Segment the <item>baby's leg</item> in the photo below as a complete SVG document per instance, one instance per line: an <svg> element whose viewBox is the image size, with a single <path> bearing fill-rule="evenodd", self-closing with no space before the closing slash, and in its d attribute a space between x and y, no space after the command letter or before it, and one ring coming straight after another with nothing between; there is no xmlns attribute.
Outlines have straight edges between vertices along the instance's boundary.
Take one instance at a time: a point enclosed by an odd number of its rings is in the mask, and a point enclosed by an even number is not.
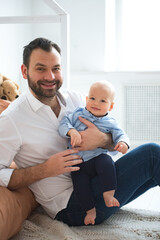
<svg viewBox="0 0 160 240"><path fill-rule="evenodd" d="M84 224L86 225L91 224L95 224L96 215L96 211L94 201L92 194L92 191L90 186L91 182L92 175L95 176L94 169L94 161L92 164L92 160L88 160L90 161L84 162L78 166L80 166L80 170L75 172L73 172L71 173L73 184L75 194L77 198L78 199L82 209L86 212L86 215L84 220Z"/></svg>
<svg viewBox="0 0 160 240"><path fill-rule="evenodd" d="M119 207L120 205L119 201L114 197L115 190L111 190L109 191L103 192L103 196L105 203L107 207Z"/></svg>
<svg viewBox="0 0 160 240"><path fill-rule="evenodd" d="M90 224L94 225L95 223L96 213L96 209L94 208L91 209L86 212L86 215L84 221L85 225L89 225Z"/></svg>
<svg viewBox="0 0 160 240"><path fill-rule="evenodd" d="M117 186L116 175L114 163L112 159L109 155L105 154L102 154L98 156L95 161L97 173L99 177L101 183L103 195L104 200L107 207L112 207L114 206L119 207L120 205L118 201L114 196L115 190Z"/></svg>

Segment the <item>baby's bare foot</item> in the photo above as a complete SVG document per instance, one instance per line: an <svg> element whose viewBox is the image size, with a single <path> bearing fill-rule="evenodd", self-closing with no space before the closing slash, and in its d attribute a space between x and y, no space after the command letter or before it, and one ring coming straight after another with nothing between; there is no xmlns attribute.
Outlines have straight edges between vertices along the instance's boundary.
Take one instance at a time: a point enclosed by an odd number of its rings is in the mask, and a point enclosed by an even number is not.
<svg viewBox="0 0 160 240"><path fill-rule="evenodd" d="M94 225L95 223L96 213L96 209L94 208L89 210L85 213L87 213L84 220L85 225L89 225L90 224Z"/></svg>
<svg viewBox="0 0 160 240"><path fill-rule="evenodd" d="M103 195L105 203L107 207L119 207L120 205L119 201L112 195L112 191L107 191L109 192L104 192Z"/></svg>

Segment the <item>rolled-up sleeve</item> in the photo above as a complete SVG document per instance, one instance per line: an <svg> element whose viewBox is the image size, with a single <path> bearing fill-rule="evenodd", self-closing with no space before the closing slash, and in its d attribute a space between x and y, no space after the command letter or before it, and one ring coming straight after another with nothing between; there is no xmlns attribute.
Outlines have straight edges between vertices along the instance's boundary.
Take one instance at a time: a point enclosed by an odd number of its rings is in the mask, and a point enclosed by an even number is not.
<svg viewBox="0 0 160 240"><path fill-rule="evenodd" d="M0 172L0 186L2 186L7 187L11 177L12 173L14 169L11 169L7 168L5 169L1 169Z"/></svg>
<svg viewBox="0 0 160 240"><path fill-rule="evenodd" d="M8 117L0 115L0 120L0 153L0 186L8 186L13 170L14 169L10 169L9 167L14 159L15 156L20 146L20 137L17 130L15 125L14 124Z"/></svg>

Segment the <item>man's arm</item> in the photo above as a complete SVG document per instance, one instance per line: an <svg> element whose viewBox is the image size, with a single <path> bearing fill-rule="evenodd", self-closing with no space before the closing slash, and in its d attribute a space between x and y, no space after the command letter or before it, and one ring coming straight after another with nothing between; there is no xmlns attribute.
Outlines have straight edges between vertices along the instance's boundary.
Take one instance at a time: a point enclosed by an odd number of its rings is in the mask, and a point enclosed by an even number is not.
<svg viewBox="0 0 160 240"><path fill-rule="evenodd" d="M70 149L53 155L45 162L41 164L34 166L22 169L15 169L12 174L9 182L8 187L10 190L14 190L31 184L37 181L48 177L52 177L68 172L75 171L79 170L79 167L73 165L75 165L80 164L82 161L78 155L71 155L71 154L76 153L78 154L78 152L79 151Z"/></svg>
<svg viewBox="0 0 160 240"><path fill-rule="evenodd" d="M87 120L81 117L79 117L79 120L85 124L88 128L84 131L80 131L79 133L81 134L82 140L80 145L76 148L74 148L80 150L78 151L92 150L99 147L108 149L110 151L115 151L114 149L114 145L113 143L111 134L107 134L100 131L94 124Z"/></svg>

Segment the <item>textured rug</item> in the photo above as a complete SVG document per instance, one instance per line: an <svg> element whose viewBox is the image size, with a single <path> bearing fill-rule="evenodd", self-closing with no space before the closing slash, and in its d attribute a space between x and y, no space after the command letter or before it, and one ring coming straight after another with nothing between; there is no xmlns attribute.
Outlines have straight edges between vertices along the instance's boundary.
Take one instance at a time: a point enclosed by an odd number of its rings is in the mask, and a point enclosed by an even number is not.
<svg viewBox="0 0 160 240"><path fill-rule="evenodd" d="M153 212L141 210L129 209L124 208L120 210L112 216L102 224L95 226L72 227L68 227L67 225L52 219L44 214L36 211L32 214L30 218L24 222L21 231L11 240L74 240L134 240L149 240L160 239L160 213Z"/></svg>

